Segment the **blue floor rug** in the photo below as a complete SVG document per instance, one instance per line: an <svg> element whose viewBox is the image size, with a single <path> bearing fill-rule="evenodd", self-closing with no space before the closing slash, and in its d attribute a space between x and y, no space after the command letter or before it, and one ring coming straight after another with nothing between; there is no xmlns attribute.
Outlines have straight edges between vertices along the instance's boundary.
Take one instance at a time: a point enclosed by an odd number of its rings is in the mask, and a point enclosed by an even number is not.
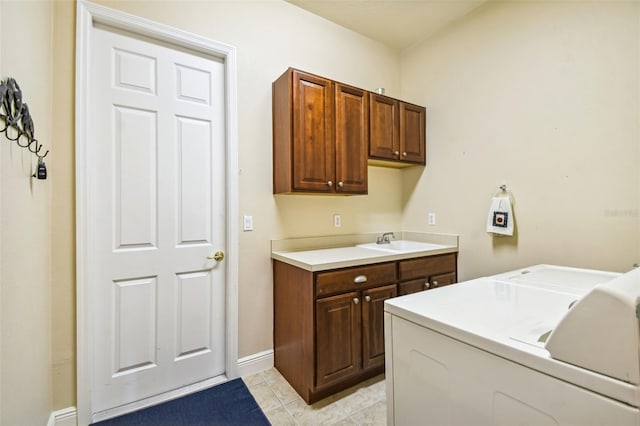
<svg viewBox="0 0 640 426"><path fill-rule="evenodd" d="M98 426L184 426L243 425L269 426L269 422L244 383L241 379L235 379L196 393L122 416L92 424Z"/></svg>

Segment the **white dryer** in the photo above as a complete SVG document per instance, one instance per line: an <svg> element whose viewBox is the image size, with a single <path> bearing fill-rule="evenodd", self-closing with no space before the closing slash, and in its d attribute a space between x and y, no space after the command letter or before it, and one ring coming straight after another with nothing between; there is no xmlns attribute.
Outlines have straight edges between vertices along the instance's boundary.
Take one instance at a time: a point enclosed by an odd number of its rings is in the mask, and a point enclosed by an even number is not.
<svg viewBox="0 0 640 426"><path fill-rule="evenodd" d="M385 304L385 333L388 425L532 425L640 425L640 355L638 310L640 305L640 268L624 274L547 265L532 267L388 300Z"/></svg>

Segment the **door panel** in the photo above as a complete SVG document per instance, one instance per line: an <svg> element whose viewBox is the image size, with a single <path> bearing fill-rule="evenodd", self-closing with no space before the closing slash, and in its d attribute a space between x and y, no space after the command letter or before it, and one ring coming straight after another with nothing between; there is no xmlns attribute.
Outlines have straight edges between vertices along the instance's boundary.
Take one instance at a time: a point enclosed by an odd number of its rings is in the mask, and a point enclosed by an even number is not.
<svg viewBox="0 0 640 426"><path fill-rule="evenodd" d="M114 67L115 71L113 75L114 79L114 86L129 90L132 90L150 94L156 94L157 90L156 81L157 63L156 58L148 56L139 52L131 52L114 47L113 52L115 65Z"/></svg>
<svg viewBox="0 0 640 426"><path fill-rule="evenodd" d="M384 355L385 351L384 336L384 301L397 295L396 284L375 288L363 291L363 295L364 301L362 309L363 324L363 369L384 365Z"/></svg>
<svg viewBox="0 0 640 426"><path fill-rule="evenodd" d="M400 102L400 144L401 160L425 164L425 125L426 113L425 108L418 106Z"/></svg>
<svg viewBox="0 0 640 426"><path fill-rule="evenodd" d="M116 249L122 249L148 247L155 247L157 242L157 199L156 159L157 145L157 116L155 112L120 106L114 106L115 120L113 131L115 138L115 156L114 185L116 198L115 203L115 227L114 239Z"/></svg>
<svg viewBox="0 0 640 426"><path fill-rule="evenodd" d="M199 120L183 117L176 117L178 153L177 157L178 183L178 245L197 244L211 244L212 217L211 212L211 197L212 191L211 184L211 122L204 120Z"/></svg>
<svg viewBox="0 0 640 426"><path fill-rule="evenodd" d="M113 367L112 371L113 375L117 376L134 373L141 369L152 368L156 367L156 348L157 325L156 321L157 313L156 297L157 293L157 277L151 277L134 280L113 281L114 301L114 328L112 348Z"/></svg>
<svg viewBox="0 0 640 426"><path fill-rule="evenodd" d="M294 131L294 162L293 183L294 189L333 192L335 169L335 155L333 137L333 81L299 72L294 70L293 77L293 107L299 113L293 114L296 131ZM328 181L332 181L332 186L328 185Z"/></svg>
<svg viewBox="0 0 640 426"><path fill-rule="evenodd" d="M211 300L212 284L211 275L208 271L204 272L177 274L177 291L178 295L176 299L177 321L177 328L176 360L203 352L210 351L212 346L211 337L211 322L210 318L211 310Z"/></svg>
<svg viewBox="0 0 640 426"><path fill-rule="evenodd" d="M368 93L363 90L336 83L336 97L336 120L336 179L336 192L367 194L368 185L367 153L369 140L368 117Z"/></svg>
<svg viewBox="0 0 640 426"><path fill-rule="evenodd" d="M88 180L88 292L90 316L92 389L92 408L95 414L167 392L223 374L225 367L225 266L206 257L226 247L224 63L96 24L93 35L91 101L88 118L95 140L88 143L87 157L94 171Z"/></svg>
<svg viewBox="0 0 640 426"><path fill-rule="evenodd" d="M360 303L357 291L316 300L316 327L317 369L316 386L320 387L338 380L355 373L359 372L361 364L361 342Z"/></svg>
<svg viewBox="0 0 640 426"><path fill-rule="evenodd" d="M375 158L399 160L399 120L398 101L387 97L375 94L370 94L370 135L369 156Z"/></svg>

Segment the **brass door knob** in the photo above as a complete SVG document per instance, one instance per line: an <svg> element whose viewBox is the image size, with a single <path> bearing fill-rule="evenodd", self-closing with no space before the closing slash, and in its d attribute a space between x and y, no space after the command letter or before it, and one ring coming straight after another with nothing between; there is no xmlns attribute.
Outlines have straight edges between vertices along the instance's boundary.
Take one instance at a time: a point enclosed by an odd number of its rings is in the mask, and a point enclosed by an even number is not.
<svg viewBox="0 0 640 426"><path fill-rule="evenodd" d="M218 251L214 253L213 256L207 256L207 259L212 259L219 262L220 260L221 262L224 258L224 254L222 251Z"/></svg>

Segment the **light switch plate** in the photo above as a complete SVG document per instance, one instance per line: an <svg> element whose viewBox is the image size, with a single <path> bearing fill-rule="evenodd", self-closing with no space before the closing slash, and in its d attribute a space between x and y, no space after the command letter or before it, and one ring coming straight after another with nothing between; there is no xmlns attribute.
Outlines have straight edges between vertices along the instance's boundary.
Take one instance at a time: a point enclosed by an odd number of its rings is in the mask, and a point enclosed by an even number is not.
<svg viewBox="0 0 640 426"><path fill-rule="evenodd" d="M253 217L249 215L244 215L243 218L243 230L246 231L252 231L253 229Z"/></svg>
<svg viewBox="0 0 640 426"><path fill-rule="evenodd" d="M436 223L436 214L434 213L428 213L428 224L431 225L435 225Z"/></svg>

